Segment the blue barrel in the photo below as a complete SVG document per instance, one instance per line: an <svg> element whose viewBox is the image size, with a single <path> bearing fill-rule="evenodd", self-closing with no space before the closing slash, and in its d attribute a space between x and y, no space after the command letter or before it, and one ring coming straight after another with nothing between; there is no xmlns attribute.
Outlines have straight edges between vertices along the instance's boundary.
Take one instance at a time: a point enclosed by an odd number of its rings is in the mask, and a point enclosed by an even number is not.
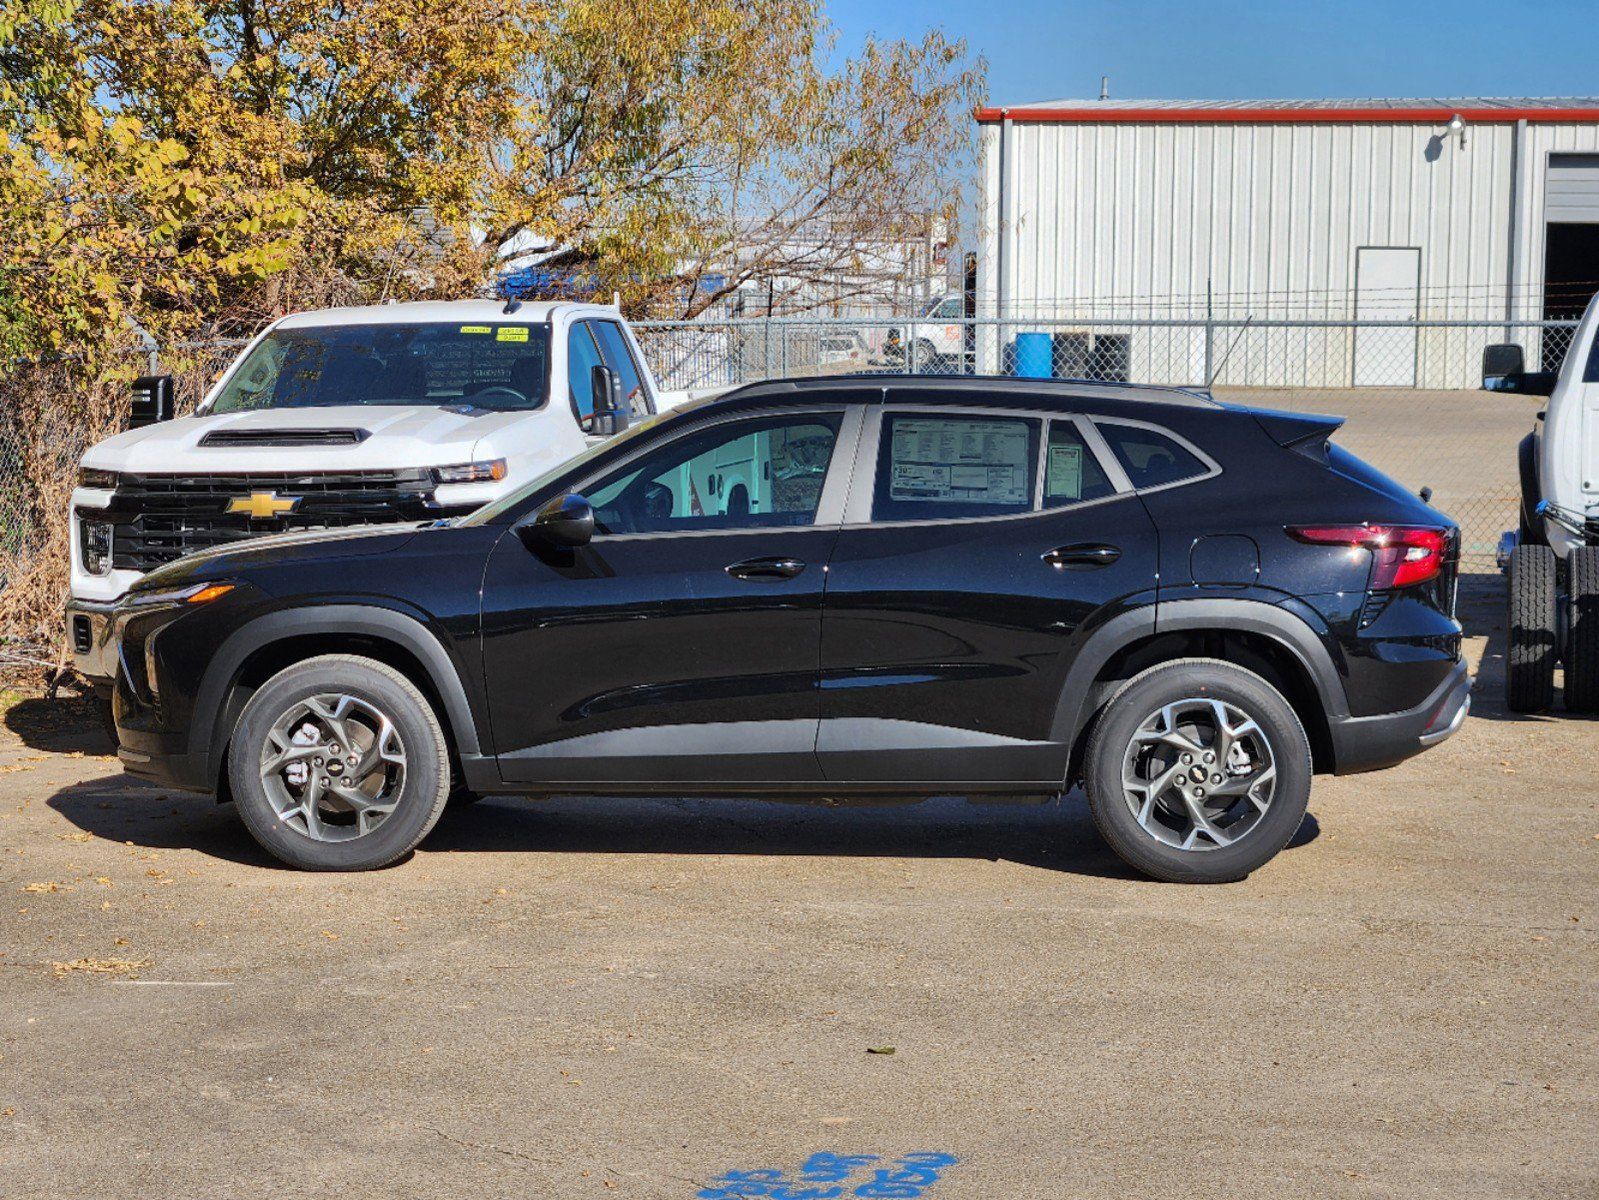
<svg viewBox="0 0 1599 1200"><path fill-rule="evenodd" d="M1031 378L1050 378L1053 374L1053 339L1050 334L1038 332L1018 333L1014 343L1014 365L1013 374L1018 377Z"/></svg>

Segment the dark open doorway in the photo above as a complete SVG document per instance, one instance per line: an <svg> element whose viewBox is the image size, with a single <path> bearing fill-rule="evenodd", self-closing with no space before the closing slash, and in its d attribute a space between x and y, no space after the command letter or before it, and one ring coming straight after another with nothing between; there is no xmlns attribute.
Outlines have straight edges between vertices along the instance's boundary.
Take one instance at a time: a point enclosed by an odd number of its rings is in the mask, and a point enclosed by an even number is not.
<svg viewBox="0 0 1599 1200"><path fill-rule="evenodd" d="M1543 317L1552 320L1580 317L1589 302L1599 289L1599 223L1551 223L1546 226L1545 275Z"/></svg>

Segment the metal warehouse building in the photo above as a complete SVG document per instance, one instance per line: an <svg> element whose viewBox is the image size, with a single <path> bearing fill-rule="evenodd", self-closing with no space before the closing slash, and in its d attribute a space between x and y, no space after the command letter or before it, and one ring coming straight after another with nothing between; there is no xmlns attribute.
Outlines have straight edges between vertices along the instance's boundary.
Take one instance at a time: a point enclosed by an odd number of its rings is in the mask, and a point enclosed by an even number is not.
<svg viewBox="0 0 1599 1200"><path fill-rule="evenodd" d="M1577 314L1599 282L1599 97L1558 99L1451 99L1328 101L1064 101L980 110L981 224L977 314L1004 322L980 353L991 361L1023 328L1104 330L1119 320L1118 350L1135 378L1196 383L1219 369L1222 383L1465 387L1475 374L1479 345L1511 335L1538 354L1538 328L1516 324ZM1241 358L1222 360L1248 322L1248 346ZM1417 327L1359 327L1355 323L1413 320Z"/></svg>

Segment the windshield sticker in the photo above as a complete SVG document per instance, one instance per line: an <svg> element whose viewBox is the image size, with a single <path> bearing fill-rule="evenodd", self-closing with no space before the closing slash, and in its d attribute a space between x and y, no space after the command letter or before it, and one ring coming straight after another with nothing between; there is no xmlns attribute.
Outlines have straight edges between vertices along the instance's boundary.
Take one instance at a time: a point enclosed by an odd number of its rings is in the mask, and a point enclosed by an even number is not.
<svg viewBox="0 0 1599 1200"><path fill-rule="evenodd" d="M499 342L516 342L520 343L528 341L528 328L523 326L501 327L497 329L496 337Z"/></svg>
<svg viewBox="0 0 1599 1200"><path fill-rule="evenodd" d="M494 331L489 326L471 325L465 325L460 327L459 333L465 334L487 335Z"/></svg>
<svg viewBox="0 0 1599 1200"><path fill-rule="evenodd" d="M959 421L935 420L897 420L894 426L890 494L894 500L964 503L1025 504L1029 498L1027 493L1030 432L1027 423L1016 421Z"/></svg>

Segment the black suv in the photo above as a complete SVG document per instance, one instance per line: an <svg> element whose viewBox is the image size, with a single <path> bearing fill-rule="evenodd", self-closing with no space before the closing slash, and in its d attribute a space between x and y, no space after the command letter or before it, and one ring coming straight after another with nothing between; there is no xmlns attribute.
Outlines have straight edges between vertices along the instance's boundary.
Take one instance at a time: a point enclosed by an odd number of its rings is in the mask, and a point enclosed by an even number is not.
<svg viewBox="0 0 1599 1200"><path fill-rule="evenodd" d="M1470 685L1453 610L1458 534L1450 521L1330 441L1338 420L1236 408L1184 391L1042 381L907 378L766 382L649 420L470 517L415 526L283 535L189 557L151 574L116 607L105 651L118 664L114 707L123 763L135 774L233 799L253 835L278 858L308 869L372 869L404 856L429 832L451 795L552 792L884 799L952 792L1040 799L1082 781L1097 825L1118 855L1161 880L1236 880L1275 856L1301 825L1313 772L1348 773L1391 765L1452 734L1466 715Z"/></svg>

